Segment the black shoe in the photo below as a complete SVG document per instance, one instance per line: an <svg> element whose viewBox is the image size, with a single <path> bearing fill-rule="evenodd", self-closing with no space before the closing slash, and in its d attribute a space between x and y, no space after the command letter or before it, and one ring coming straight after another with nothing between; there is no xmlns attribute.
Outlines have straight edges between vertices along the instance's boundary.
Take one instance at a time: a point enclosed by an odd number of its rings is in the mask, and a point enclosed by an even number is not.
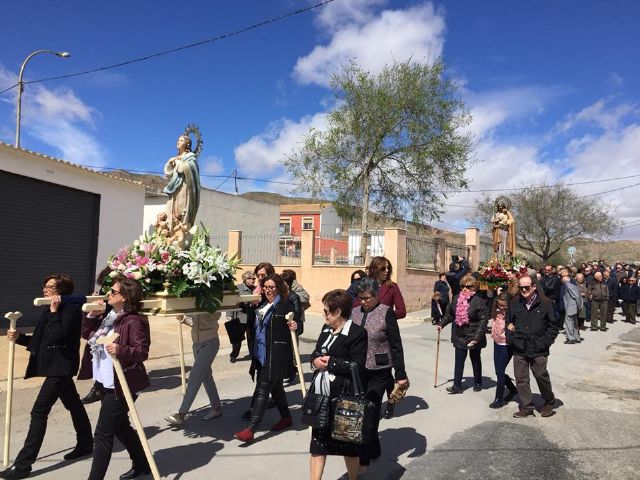
<svg viewBox="0 0 640 480"><path fill-rule="evenodd" d="M270 399L267 403L267 409L271 409L276 407L276 404L274 400L272 399Z"/></svg>
<svg viewBox="0 0 640 480"><path fill-rule="evenodd" d="M482 389L482 385L480 384L475 384L473 388L473 391L476 392L480 392Z"/></svg>
<svg viewBox="0 0 640 480"><path fill-rule="evenodd" d="M23 479L28 477L30 473L31 469L27 470L22 470L18 468L14 465L0 472L0 478L7 479Z"/></svg>
<svg viewBox="0 0 640 480"><path fill-rule="evenodd" d="M230 363L236 363L237 359L237 357L230 356Z"/></svg>
<svg viewBox="0 0 640 480"><path fill-rule="evenodd" d="M451 386L453 387L447 387L446 390L448 393L453 394L461 394L463 393L463 389L459 387Z"/></svg>
<svg viewBox="0 0 640 480"><path fill-rule="evenodd" d="M151 470L149 466L145 467L139 468L133 468L123 474L118 478L121 480L129 480L137 478L143 475L147 475L151 473Z"/></svg>
<svg viewBox="0 0 640 480"><path fill-rule="evenodd" d="M508 403L509 402L514 398L517 393L517 390L515 389L509 389L509 391L505 397L504 396L504 401Z"/></svg>
<svg viewBox="0 0 640 480"><path fill-rule="evenodd" d="M249 420L251 417L252 412L251 409L249 409L242 413L241 418L241 419L245 420Z"/></svg>
<svg viewBox="0 0 640 480"><path fill-rule="evenodd" d="M589 329L592 331L597 331L600 329L596 328L593 327Z"/></svg>
<svg viewBox="0 0 640 480"><path fill-rule="evenodd" d="M384 417L385 419L389 419L393 417L394 413L394 409L395 405L393 404L387 403L384 413Z"/></svg>
<svg viewBox="0 0 640 480"><path fill-rule="evenodd" d="M608 331L608 328L606 327L602 327L601 326L600 331Z"/></svg>
<svg viewBox="0 0 640 480"><path fill-rule="evenodd" d="M71 460L82 457L90 455L93 453L93 446L83 446L77 445L73 450L66 454L62 457L66 460Z"/></svg>
<svg viewBox="0 0 640 480"><path fill-rule="evenodd" d="M507 404L508 402L504 400L500 399L495 399L489 406L490 408L495 409L501 408Z"/></svg>
<svg viewBox="0 0 640 480"><path fill-rule="evenodd" d="M85 397L81 400L82 404L89 404L94 403L101 400L104 396L104 392L98 387L94 383L94 385Z"/></svg>
<svg viewBox="0 0 640 480"><path fill-rule="evenodd" d="M574 340L568 340L568 339L564 341L564 344L573 344L580 343Z"/></svg>

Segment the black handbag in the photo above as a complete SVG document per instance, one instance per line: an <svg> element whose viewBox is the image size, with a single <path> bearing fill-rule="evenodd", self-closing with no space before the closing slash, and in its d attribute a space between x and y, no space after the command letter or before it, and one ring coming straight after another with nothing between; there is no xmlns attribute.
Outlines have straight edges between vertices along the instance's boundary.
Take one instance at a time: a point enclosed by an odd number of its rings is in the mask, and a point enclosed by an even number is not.
<svg viewBox="0 0 640 480"><path fill-rule="evenodd" d="M366 398L362 387L357 364L351 361L350 366L354 395L345 395L337 398L333 407L333 415L331 433L333 439L349 443L362 444L366 443L373 433L375 429L375 404Z"/></svg>
<svg viewBox="0 0 640 480"><path fill-rule="evenodd" d="M303 401L302 410L302 423L317 429L326 429L330 426L331 412L331 404L329 396L314 392L314 381L317 374L312 379L310 388Z"/></svg>
<svg viewBox="0 0 640 480"><path fill-rule="evenodd" d="M240 322L239 318L235 317L230 320L226 321L224 324L226 330L231 344L241 343L245 338L245 330L246 326Z"/></svg>

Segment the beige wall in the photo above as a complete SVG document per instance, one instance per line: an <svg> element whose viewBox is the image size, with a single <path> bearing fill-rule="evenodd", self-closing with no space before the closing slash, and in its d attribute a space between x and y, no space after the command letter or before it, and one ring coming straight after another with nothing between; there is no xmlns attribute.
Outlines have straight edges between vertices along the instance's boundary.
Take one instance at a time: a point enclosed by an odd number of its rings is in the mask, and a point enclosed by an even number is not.
<svg viewBox="0 0 640 480"><path fill-rule="evenodd" d="M98 246L96 261L96 267L99 271L106 262L108 257L124 245L130 244L139 237L143 217L145 188L141 185L115 179L81 167L46 156L0 143L0 168L8 172L100 195L100 212Z"/></svg>

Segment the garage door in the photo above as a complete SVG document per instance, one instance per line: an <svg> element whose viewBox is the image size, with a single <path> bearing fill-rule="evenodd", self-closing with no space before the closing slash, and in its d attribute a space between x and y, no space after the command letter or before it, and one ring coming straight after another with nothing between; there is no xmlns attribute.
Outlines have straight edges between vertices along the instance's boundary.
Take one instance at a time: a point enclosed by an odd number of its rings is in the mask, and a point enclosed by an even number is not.
<svg viewBox="0 0 640 480"><path fill-rule="evenodd" d="M0 313L2 317L2 327L6 328L7 322L4 318L5 312L19 310L25 315L18 323L29 327L36 324L41 311L33 305L33 298L42 296L42 281L47 274L62 272L69 274L74 280L76 293L87 294L93 290L97 247L100 197L99 195L15 174L0 170L0 217L2 226L0 236Z"/></svg>

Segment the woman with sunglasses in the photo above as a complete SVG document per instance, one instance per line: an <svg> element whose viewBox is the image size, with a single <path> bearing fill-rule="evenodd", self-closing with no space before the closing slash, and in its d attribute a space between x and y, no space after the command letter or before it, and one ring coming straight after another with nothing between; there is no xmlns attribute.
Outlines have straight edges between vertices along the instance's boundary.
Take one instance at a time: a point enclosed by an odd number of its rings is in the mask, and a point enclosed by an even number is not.
<svg viewBox="0 0 640 480"><path fill-rule="evenodd" d="M260 287L265 299L257 308L250 372L251 377L257 376L250 415L249 425L241 431L235 433L234 437L246 443L251 443L264 415L270 395L272 395L281 417L279 421L271 427L271 431L281 431L292 425L292 418L289 410L283 385L283 379L291 377L294 368L293 359L293 350L290 331L296 331L297 325L295 321L288 323L285 318L289 312L294 312L294 307L288 299L288 290L281 276L277 274L271 274L262 279Z"/></svg>
<svg viewBox="0 0 640 480"><path fill-rule="evenodd" d="M148 357L150 342L150 330L147 318L139 313L143 296L142 288L136 280L115 276L112 287L108 293L108 303L116 314L112 323L107 323L95 332L89 343L94 345L93 356L93 378L103 386L104 394L101 399L101 406L94 436L95 450L88 480L100 480L105 477L112 453L115 436L126 449L132 461L132 468L118 478L127 480L151 473L139 436L129 422L127 404L110 355L115 355L122 365L129 388L135 400L137 393L149 386L149 379L143 363ZM116 332L120 336L115 342L104 345L97 344L98 339L109 335Z"/></svg>
<svg viewBox="0 0 640 480"><path fill-rule="evenodd" d="M357 285L356 290L361 307L354 308L351 314L351 318L356 325L363 327L367 331L368 343L364 383L366 383L367 398L375 404L376 410L374 418L375 427L371 437L363 444L360 455L361 473L364 473L371 460L377 459L381 454L381 447L378 435L378 427L380 416L382 400L385 392L393 388L394 380L392 373L392 367L395 372L395 382L404 385L408 383L407 375L405 369L403 348L397 320L392 308L379 301L379 284L374 278L366 277Z"/></svg>
<svg viewBox="0 0 640 480"><path fill-rule="evenodd" d="M20 333L16 330L7 330L7 339L25 347L30 353L25 379L33 377L45 377L31 411L31 420L23 448L19 452L12 466L0 472L0 478L11 479L20 479L28 477L36 460L46 432L48 416L54 404L59 399L70 413L76 434L76 447L63 457L67 460L89 455L93 450L93 442L90 422L73 380L80 363L79 353L82 316L81 306L86 298L79 296L71 296L74 288L73 280L67 274L54 274L45 278L43 284L43 295L51 300L51 304L43 310L39 321L32 335Z"/></svg>
<svg viewBox="0 0 640 480"><path fill-rule="evenodd" d="M474 377L474 391L482 391L482 376L481 349L487 346L485 331L488 324L489 314L485 300L476 294L477 280L468 274L461 281L461 292L455 296L449 306L443 319L436 327L438 331L450 323L452 323L451 341L455 349L454 385L445 389L451 394L459 394L463 392L462 385L462 380L464 369L464 365L468 352L471 359Z"/></svg>

